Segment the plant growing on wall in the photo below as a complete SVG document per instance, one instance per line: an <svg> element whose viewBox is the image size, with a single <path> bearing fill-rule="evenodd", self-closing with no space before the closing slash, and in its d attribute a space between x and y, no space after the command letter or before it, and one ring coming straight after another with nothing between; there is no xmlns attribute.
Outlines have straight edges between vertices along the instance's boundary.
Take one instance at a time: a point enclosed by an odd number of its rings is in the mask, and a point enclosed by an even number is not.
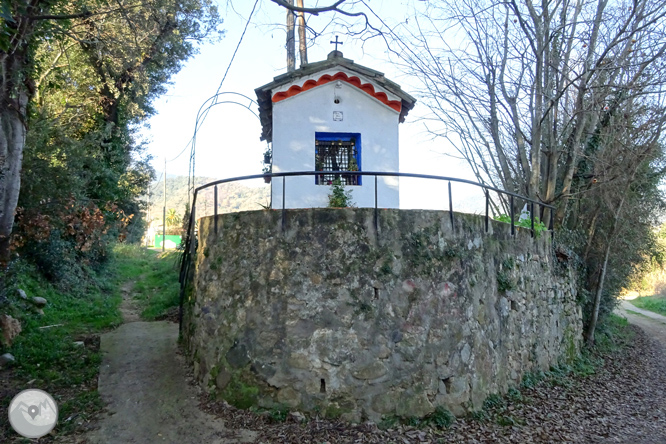
<svg viewBox="0 0 666 444"><path fill-rule="evenodd" d="M534 224L535 236L539 236L541 232L548 230L546 226L536 215L534 218ZM518 218L514 223L515 226L524 228L531 229L531 220L528 218ZM494 217L495 220L506 223L511 223L511 217L505 214L501 214Z"/></svg>
<svg viewBox="0 0 666 444"><path fill-rule="evenodd" d="M346 190L339 177L332 182L331 187L331 194L328 195L329 201L328 208L340 208L353 207L354 205L352 198L352 194L351 190Z"/></svg>
<svg viewBox="0 0 666 444"><path fill-rule="evenodd" d="M270 164L272 161L272 151L270 147L267 147L263 154L263 163L266 164Z"/></svg>
<svg viewBox="0 0 666 444"><path fill-rule="evenodd" d="M262 169L262 173L267 174L271 173L272 171L272 150L269 145L264 152L263 155L263 163L264 165ZM264 178L265 183L269 183L271 182L271 178L269 176L268 178Z"/></svg>
<svg viewBox="0 0 666 444"><path fill-rule="evenodd" d="M348 171L359 171L359 168L355 158L351 157L349 161L348 167ZM358 180L359 176L355 175L349 175L347 179L347 184L352 185L358 185Z"/></svg>
<svg viewBox="0 0 666 444"><path fill-rule="evenodd" d="M263 168L262 169L262 173L267 174L272 173L272 164L265 164ZM270 183L271 181L271 177L264 177L265 184L266 183Z"/></svg>

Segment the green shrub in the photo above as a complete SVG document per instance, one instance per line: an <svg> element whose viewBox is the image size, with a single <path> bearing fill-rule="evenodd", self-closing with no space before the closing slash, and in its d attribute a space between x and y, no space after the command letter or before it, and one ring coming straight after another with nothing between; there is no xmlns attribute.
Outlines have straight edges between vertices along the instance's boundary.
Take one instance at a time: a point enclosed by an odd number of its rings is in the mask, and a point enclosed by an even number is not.
<svg viewBox="0 0 666 444"><path fill-rule="evenodd" d="M497 271L497 277L498 291L504 292L514 289L515 285L513 281L510 277L508 273L504 271Z"/></svg>
<svg viewBox="0 0 666 444"><path fill-rule="evenodd" d="M340 179L338 178L333 181L331 187L331 194L328 195L329 201L328 207L333 208L340 208L353 207L354 205L351 194L351 190L346 190Z"/></svg>
<svg viewBox="0 0 666 444"><path fill-rule="evenodd" d="M534 226L535 236L539 236L542 232L547 230L547 226L536 216L534 218ZM516 215L515 218L514 225L518 227L524 228L531 229L531 219L526 219L520 220L520 215ZM494 217L495 220L506 223L511 223L511 217L505 214L501 214Z"/></svg>
<svg viewBox="0 0 666 444"><path fill-rule="evenodd" d="M440 428L447 428L451 426L455 421L455 416L448 410L442 406L438 406L433 413L426 418L430 424Z"/></svg>

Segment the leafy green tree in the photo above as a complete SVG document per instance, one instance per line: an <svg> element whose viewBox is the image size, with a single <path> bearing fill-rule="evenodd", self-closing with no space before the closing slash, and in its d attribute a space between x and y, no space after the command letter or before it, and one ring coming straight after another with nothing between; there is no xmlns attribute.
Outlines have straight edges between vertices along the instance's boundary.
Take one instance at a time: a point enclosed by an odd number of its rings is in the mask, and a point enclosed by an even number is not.
<svg viewBox="0 0 666 444"><path fill-rule="evenodd" d="M166 223L168 227L172 227L176 226L181 223L181 219L180 215L178 215L175 209L169 209L166 214Z"/></svg>
<svg viewBox="0 0 666 444"><path fill-rule="evenodd" d="M151 101L163 92L167 81L196 50L197 43L215 37L221 20L214 5L208 0L150 0L140 3L123 0L83 0L72 2L61 0L11 0L0 7L0 59L3 75L0 79L0 182L0 263L9 259L9 236L20 191L21 223L30 228L30 218L44 212L54 229L63 224L53 207L71 199L86 205L96 205L106 222L105 235L122 237L131 232L135 238L141 230L143 209L136 199L144 191L154 174L142 152L143 147L134 142L133 131L141 121L152 113ZM28 231L19 226L18 232L26 249ZM118 224L119 213L129 218L129 224Z"/></svg>

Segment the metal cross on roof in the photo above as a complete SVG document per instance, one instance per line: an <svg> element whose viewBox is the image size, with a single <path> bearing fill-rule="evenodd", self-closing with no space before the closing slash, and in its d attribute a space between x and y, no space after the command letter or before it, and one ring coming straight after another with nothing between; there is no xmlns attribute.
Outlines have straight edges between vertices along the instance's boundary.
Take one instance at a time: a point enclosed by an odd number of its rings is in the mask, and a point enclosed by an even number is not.
<svg viewBox="0 0 666 444"><path fill-rule="evenodd" d="M338 40L338 36L336 34L335 41L330 41L331 44L335 44L335 51L339 50L338 49L338 45L342 45L343 43Z"/></svg>

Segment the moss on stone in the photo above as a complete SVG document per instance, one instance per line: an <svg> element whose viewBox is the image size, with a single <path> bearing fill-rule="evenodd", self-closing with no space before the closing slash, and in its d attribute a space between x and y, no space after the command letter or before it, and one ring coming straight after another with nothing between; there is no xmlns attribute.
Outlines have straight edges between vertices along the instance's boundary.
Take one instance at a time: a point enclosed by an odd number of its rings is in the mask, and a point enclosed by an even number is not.
<svg viewBox="0 0 666 444"><path fill-rule="evenodd" d="M231 380L225 388L220 392L220 396L230 404L241 409L247 409L257 404L260 391L258 387L245 382L240 375L240 372L232 372Z"/></svg>
<svg viewBox="0 0 666 444"><path fill-rule="evenodd" d="M379 270L380 275L384 276L391 275L392 271L391 262L387 260L382 265Z"/></svg>
<svg viewBox="0 0 666 444"><path fill-rule="evenodd" d="M564 332L563 338L564 346L564 356L568 364L574 361L578 358L579 354L578 342L576 340L575 333L570 328L566 328Z"/></svg>
<svg viewBox="0 0 666 444"><path fill-rule="evenodd" d="M515 288L515 284L507 271L498 271L496 279L497 279L497 283L498 291L505 292L511 290Z"/></svg>
<svg viewBox="0 0 666 444"><path fill-rule="evenodd" d="M331 419L339 419L343 415L352 411L352 409L340 405L336 402L330 402L325 408L323 412L324 417Z"/></svg>

